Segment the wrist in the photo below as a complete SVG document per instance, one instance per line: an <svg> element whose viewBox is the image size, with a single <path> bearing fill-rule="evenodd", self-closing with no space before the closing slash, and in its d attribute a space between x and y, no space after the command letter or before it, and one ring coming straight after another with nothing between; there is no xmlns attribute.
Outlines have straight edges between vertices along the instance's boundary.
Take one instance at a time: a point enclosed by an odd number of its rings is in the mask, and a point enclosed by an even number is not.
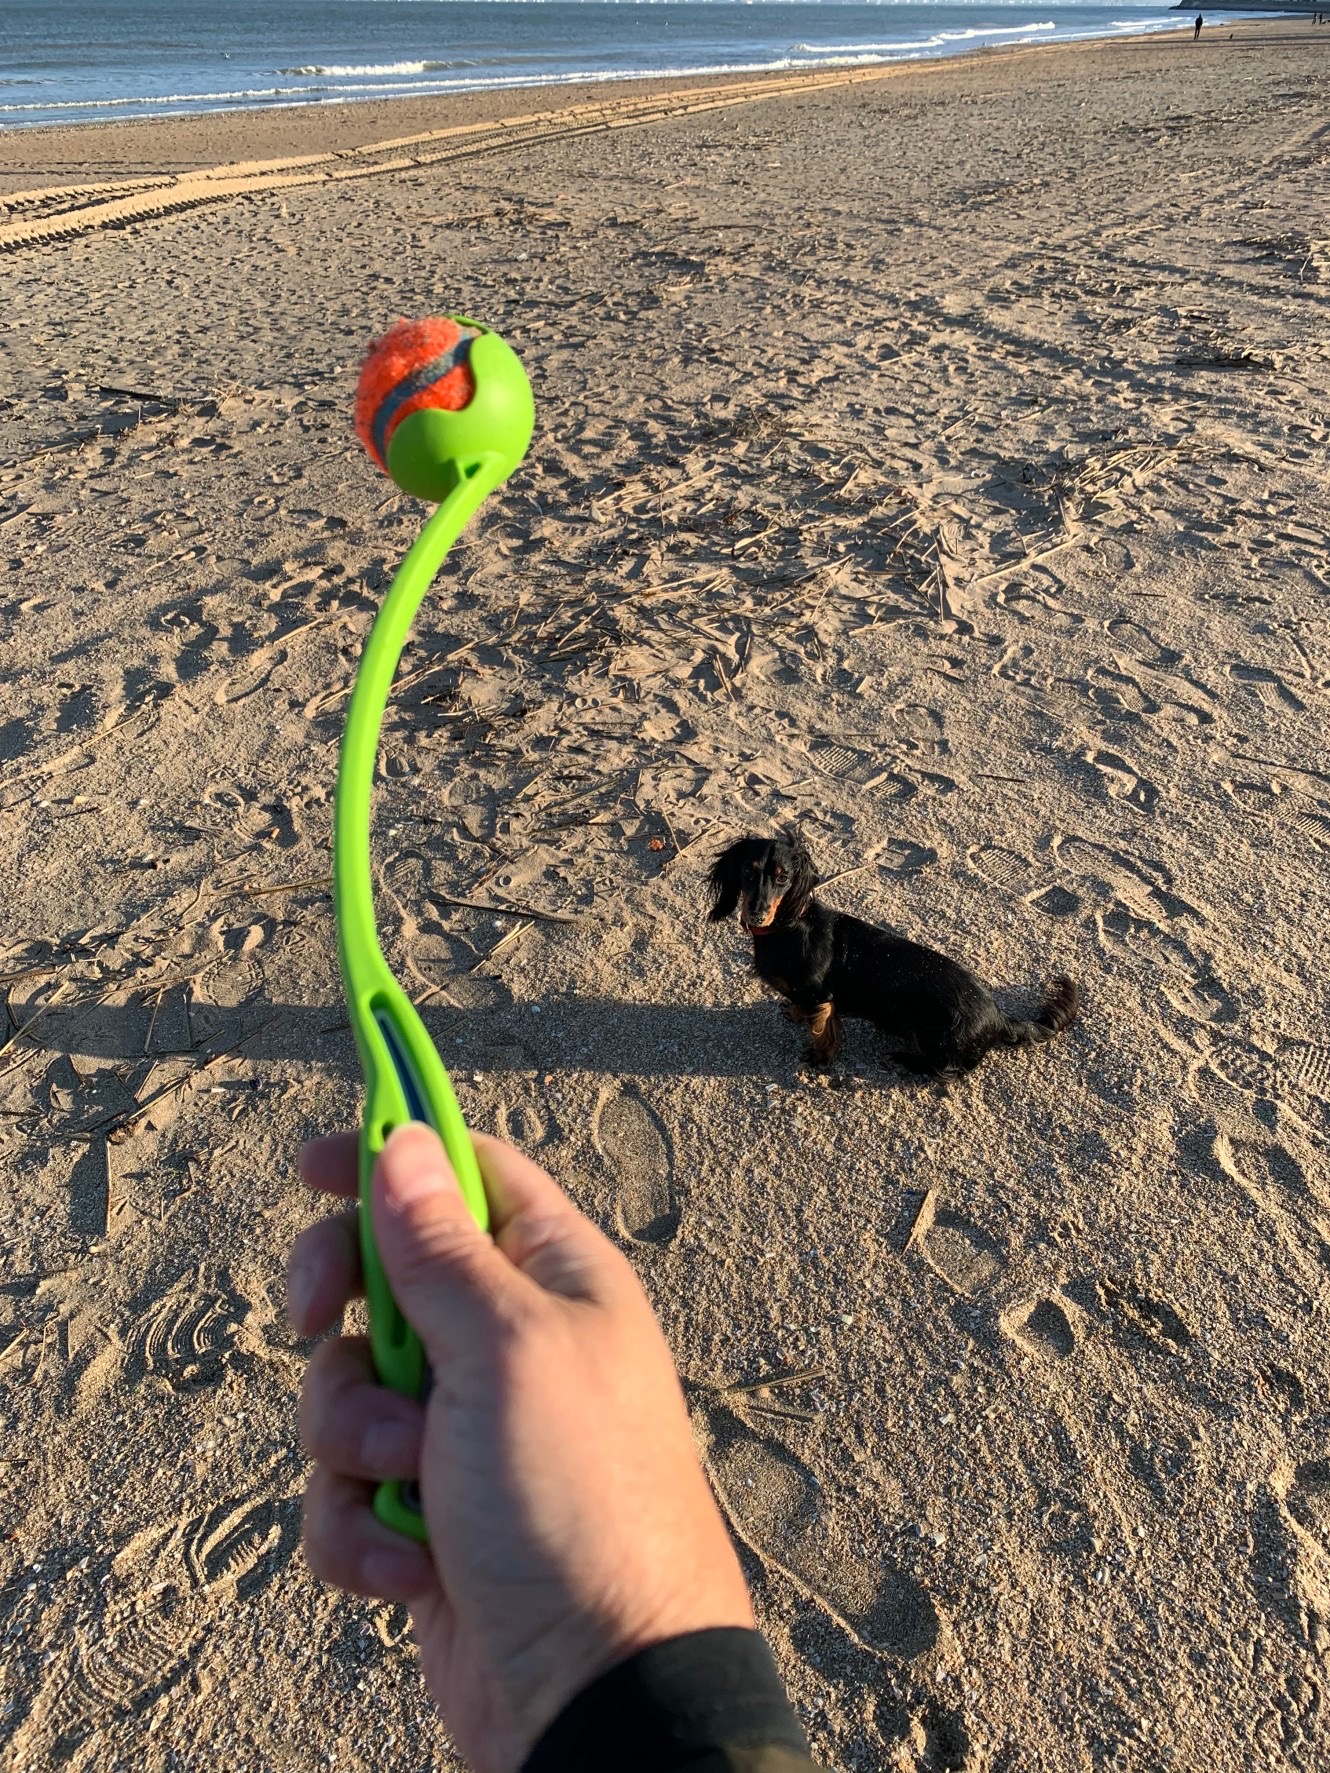
<svg viewBox="0 0 1330 1773"><path fill-rule="evenodd" d="M581 1688L544 1730L521 1767L521 1773L616 1773L629 1766L637 1773L665 1773L708 1754L730 1750L781 1749L796 1757L806 1756L806 1740L787 1699L766 1643L753 1628L717 1627L684 1633L652 1644L623 1659Z"/></svg>
<svg viewBox="0 0 1330 1773"><path fill-rule="evenodd" d="M712 1632L752 1633L755 1629L750 1600L736 1564L734 1591L705 1602L694 1595L658 1598L651 1606L622 1596L610 1597L606 1606L563 1621L555 1631L545 1635L544 1653L534 1650L527 1668L513 1683L522 1693L515 1737L523 1745L515 1766L526 1769L525 1756L576 1698L616 1669L667 1643Z"/></svg>

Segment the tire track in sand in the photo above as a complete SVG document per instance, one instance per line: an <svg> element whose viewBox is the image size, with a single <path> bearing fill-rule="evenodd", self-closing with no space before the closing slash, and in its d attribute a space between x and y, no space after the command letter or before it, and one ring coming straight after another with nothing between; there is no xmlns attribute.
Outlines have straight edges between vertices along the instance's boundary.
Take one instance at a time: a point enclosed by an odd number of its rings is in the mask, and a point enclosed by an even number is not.
<svg viewBox="0 0 1330 1773"><path fill-rule="evenodd" d="M0 200L11 211L22 208L24 216L0 223L0 254L74 238L106 228L161 218L211 204L298 187L329 185L584 135L666 121L783 96L805 96L816 91L891 78L903 71L919 72L917 63L890 67L836 70L823 74L753 80L620 98L440 129L336 151L266 161L229 163L169 177L47 187L15 192Z"/></svg>

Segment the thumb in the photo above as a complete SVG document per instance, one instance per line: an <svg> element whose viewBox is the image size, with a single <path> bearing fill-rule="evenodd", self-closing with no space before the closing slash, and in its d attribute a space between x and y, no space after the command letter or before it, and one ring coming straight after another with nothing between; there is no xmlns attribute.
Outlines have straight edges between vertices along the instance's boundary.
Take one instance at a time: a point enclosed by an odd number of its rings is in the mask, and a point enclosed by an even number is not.
<svg viewBox="0 0 1330 1773"><path fill-rule="evenodd" d="M378 1157L373 1178L372 1209L375 1238L382 1264L402 1313L420 1337L432 1365L465 1346L476 1346L502 1311L504 1297L520 1277L471 1217L438 1134L424 1125L410 1123L394 1128Z"/></svg>

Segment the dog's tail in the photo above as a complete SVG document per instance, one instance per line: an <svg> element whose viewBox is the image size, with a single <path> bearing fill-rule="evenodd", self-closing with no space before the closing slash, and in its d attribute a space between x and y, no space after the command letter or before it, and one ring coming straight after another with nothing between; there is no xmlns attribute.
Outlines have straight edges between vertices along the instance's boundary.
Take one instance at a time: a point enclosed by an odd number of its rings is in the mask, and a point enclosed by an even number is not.
<svg viewBox="0 0 1330 1773"><path fill-rule="evenodd" d="M1078 985L1067 976L1058 976L1052 980L1047 998L1037 1018L1033 1020L1008 1020L1005 1043L1015 1048L1042 1044L1062 1033L1076 1020L1081 1008L1081 997Z"/></svg>

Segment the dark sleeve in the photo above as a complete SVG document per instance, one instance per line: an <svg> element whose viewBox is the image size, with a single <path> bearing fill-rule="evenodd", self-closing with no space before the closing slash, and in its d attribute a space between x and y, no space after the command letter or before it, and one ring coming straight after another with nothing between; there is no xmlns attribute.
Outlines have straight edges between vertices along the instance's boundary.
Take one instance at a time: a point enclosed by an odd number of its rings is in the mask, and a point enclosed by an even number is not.
<svg viewBox="0 0 1330 1773"><path fill-rule="evenodd" d="M719 1628L687 1634L647 1648L605 1673L572 1699L542 1736L525 1763L521 1773L810 1773L805 1736L788 1702L768 1648L758 1632L736 1628Z"/></svg>

